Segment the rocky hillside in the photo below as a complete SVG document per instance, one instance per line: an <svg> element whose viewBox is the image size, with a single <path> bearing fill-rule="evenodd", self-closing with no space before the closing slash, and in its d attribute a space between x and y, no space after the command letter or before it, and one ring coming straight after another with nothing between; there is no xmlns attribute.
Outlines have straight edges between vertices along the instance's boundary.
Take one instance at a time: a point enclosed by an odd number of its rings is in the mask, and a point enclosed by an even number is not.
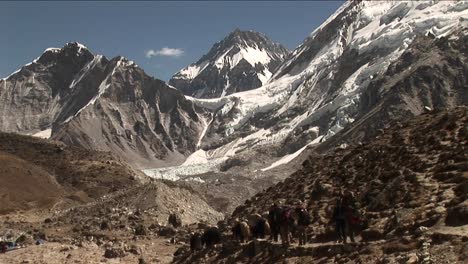
<svg viewBox="0 0 468 264"><path fill-rule="evenodd" d="M394 122L369 143L338 148L323 155L313 154L303 164L301 168L284 181L253 197L235 210L232 217L246 217L255 212L266 212L274 201L289 205L294 204L300 200L305 202L312 216L312 224L308 231L312 244L302 248L283 249L278 245L267 242L258 243L253 258L251 254L251 244L245 246L228 244L220 251L214 250L215 254L209 253L180 258L180 262L189 261L195 262L230 263L237 261L253 263L285 261L297 263L313 262L322 263L334 262L339 263L354 262L363 263L397 263L417 260L413 263L462 263L467 260L466 249L468 209L467 204L468 170L467 141L468 107L458 107L450 111L427 113L404 122ZM332 211L338 192L347 190L354 192L368 225L361 233L360 243L345 245L327 243L336 239L330 220Z"/></svg>
<svg viewBox="0 0 468 264"><path fill-rule="evenodd" d="M194 221L215 222L221 219L221 215L210 207L189 188L181 187L177 183L156 181L136 170L126 163L116 159L112 153L91 151L80 147L68 146L60 142L41 139L9 133L0 133L0 158L2 162L3 169L0 173L1 188L3 200L0 213L5 213L42 207L48 209L53 208L58 210L79 205L88 209L95 206L96 210L103 206L125 207L134 210L144 210L151 209L156 210L160 221L172 212L180 212L184 221L190 223Z"/></svg>
<svg viewBox="0 0 468 264"><path fill-rule="evenodd" d="M196 62L184 68L175 74L171 79L169 83L187 95L199 98L213 98L222 97L236 92L245 91L260 87L267 82L278 67L286 58L289 52L286 48L279 44L272 41L264 34L252 31L243 31L236 29L221 41L213 45L209 52Z"/></svg>
<svg viewBox="0 0 468 264"><path fill-rule="evenodd" d="M71 259L75 262L100 263L107 258L123 263L138 263L140 257L153 262L170 263L176 244L166 242L176 234L177 230L168 225L168 216L173 213L177 214L184 226L189 226L194 223L214 224L223 218L222 214L213 209L191 189L175 183L152 180L114 157L111 153L91 151L79 147L69 146L59 142L15 134L0 133L0 198L0 241L16 242L21 247L0 255L0 263L65 263Z"/></svg>
<svg viewBox="0 0 468 264"><path fill-rule="evenodd" d="M123 189L138 185L147 178L133 169L128 165L116 159L109 153L91 151L81 148L69 146L59 142L53 142L27 136L5 133L0 133L0 158L2 162L2 169L0 173L2 203L1 204L1 214L20 210L62 208L93 201L107 194Z"/></svg>
<svg viewBox="0 0 468 264"><path fill-rule="evenodd" d="M150 77L133 62L121 57L117 57L110 60L103 56L93 54L84 46L78 43L68 43L62 48L49 48L38 58L31 63L24 66L18 71L0 81L0 114L1 118L0 127L1 131L35 135L62 141L67 144L96 150L109 151L140 167L155 167L182 163L186 155L195 151L198 140L203 129L202 116L204 111L195 106L178 91L168 86L162 81Z"/></svg>
<svg viewBox="0 0 468 264"><path fill-rule="evenodd" d="M57 202L63 195L62 189L54 177L39 167L25 161L15 156L0 151L0 162L3 168L0 174L0 191L2 202L0 205L0 214L18 210L27 210L33 208L37 208L50 207Z"/></svg>

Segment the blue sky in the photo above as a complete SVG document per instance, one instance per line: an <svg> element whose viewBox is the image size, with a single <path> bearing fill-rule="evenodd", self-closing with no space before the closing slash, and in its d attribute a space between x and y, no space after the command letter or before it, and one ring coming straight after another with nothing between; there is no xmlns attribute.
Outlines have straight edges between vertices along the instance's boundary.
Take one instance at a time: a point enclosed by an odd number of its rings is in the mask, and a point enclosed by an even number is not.
<svg viewBox="0 0 468 264"><path fill-rule="evenodd" d="M0 77L4 77L37 57L48 47L62 47L66 42L77 41L86 45L94 54L102 54L109 58L121 55L133 60L150 75L167 81L176 71L197 60L210 49L215 42L219 41L236 28L243 30L255 30L266 34L272 39L292 49L301 43L306 37L341 5L344 1L272 1L264 1L254 2L250 1L208 2L197 1L185 2L180 1L154 2L147 1L141 2L130 1L114 2L107 1L93 2L0 2ZM149 50L152 56L146 56Z"/></svg>

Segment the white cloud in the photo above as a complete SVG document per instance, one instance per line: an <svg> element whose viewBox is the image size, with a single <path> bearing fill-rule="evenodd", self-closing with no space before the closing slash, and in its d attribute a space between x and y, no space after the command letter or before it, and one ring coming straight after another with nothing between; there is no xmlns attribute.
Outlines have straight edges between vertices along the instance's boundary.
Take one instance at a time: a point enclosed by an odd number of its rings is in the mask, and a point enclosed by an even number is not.
<svg viewBox="0 0 468 264"><path fill-rule="evenodd" d="M156 51L151 49L151 50L146 51L146 57L149 58L156 56L162 56L179 57L184 54L184 50L183 49L175 48L164 47L161 49Z"/></svg>

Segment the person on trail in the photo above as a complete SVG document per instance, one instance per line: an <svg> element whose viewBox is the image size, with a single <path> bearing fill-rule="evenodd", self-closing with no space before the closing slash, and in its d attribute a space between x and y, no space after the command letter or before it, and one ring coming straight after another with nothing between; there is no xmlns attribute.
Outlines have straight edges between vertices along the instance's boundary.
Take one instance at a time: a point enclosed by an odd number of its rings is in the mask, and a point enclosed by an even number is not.
<svg viewBox="0 0 468 264"><path fill-rule="evenodd" d="M196 232L191 234L190 243L190 248L192 252L198 251L202 249L202 238L200 233Z"/></svg>
<svg viewBox="0 0 468 264"><path fill-rule="evenodd" d="M217 227L209 227L203 234L201 238L202 242L202 244L209 248L212 247L217 244L221 243L222 238L221 233Z"/></svg>
<svg viewBox="0 0 468 264"><path fill-rule="evenodd" d="M345 217L346 233L349 235L351 242L355 242L355 240L354 236L359 225L361 221L359 211L358 211L356 199L354 193L350 191L346 191L342 197L342 205L345 211Z"/></svg>
<svg viewBox="0 0 468 264"><path fill-rule="evenodd" d="M341 196L337 199L335 207L333 211L332 221L336 222L335 223L335 229L338 236L338 242L342 242L346 243L346 218L345 209L343 206L342 202L342 198Z"/></svg>
<svg viewBox="0 0 468 264"><path fill-rule="evenodd" d="M7 243L5 242L0 242L0 253L6 253L8 249Z"/></svg>
<svg viewBox="0 0 468 264"><path fill-rule="evenodd" d="M309 225L310 225L311 219L310 215L308 211L304 206L300 205L298 206L297 206L295 210L295 214L297 219L297 224L296 229L299 242L299 246L304 245L307 243L307 236L306 232Z"/></svg>
<svg viewBox="0 0 468 264"><path fill-rule="evenodd" d="M240 222L238 218L237 217L234 221L234 222L231 229L232 235L235 241L242 241L242 236L241 231Z"/></svg>
<svg viewBox="0 0 468 264"><path fill-rule="evenodd" d="M294 220L292 216L292 209L289 207L285 206L281 208L280 223L279 221L280 229L280 234L283 246L289 246L290 242L290 234L291 226L294 225Z"/></svg>
<svg viewBox="0 0 468 264"><path fill-rule="evenodd" d="M271 238L274 242L278 242L279 232L280 234L280 227L281 209L276 202L271 205L268 216L268 220L270 227L271 233L270 240Z"/></svg>

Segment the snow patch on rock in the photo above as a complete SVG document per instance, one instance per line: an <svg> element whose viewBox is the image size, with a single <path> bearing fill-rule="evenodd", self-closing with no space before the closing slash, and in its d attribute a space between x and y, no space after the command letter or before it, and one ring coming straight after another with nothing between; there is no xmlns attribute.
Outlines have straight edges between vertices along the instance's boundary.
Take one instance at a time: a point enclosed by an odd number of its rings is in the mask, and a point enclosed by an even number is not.
<svg viewBox="0 0 468 264"><path fill-rule="evenodd" d="M52 129L50 128L43 130L39 132L32 134L31 135L31 136L45 139L49 139L51 137L52 133Z"/></svg>
<svg viewBox="0 0 468 264"><path fill-rule="evenodd" d="M290 162L296 158L310 145L319 143L322 138L323 137L319 137L317 138L300 149L295 152L291 154L286 155L281 158L275 162L273 163L268 167L261 169L261 171L267 171L282 165L286 164Z"/></svg>

